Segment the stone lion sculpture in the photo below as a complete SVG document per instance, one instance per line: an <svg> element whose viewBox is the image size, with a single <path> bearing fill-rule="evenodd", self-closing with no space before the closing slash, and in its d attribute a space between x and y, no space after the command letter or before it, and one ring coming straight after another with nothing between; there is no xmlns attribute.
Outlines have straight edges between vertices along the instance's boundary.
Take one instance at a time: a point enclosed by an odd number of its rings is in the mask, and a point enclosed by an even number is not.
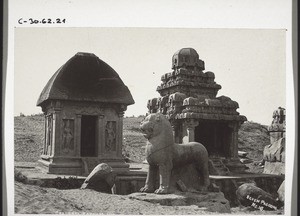
<svg viewBox="0 0 300 216"><path fill-rule="evenodd" d="M140 127L145 136L148 140L146 147L146 158L149 165L149 169L144 187L140 189L140 192L144 192L162 194L170 193L169 187L170 185L172 170L183 165L191 164L195 164L198 175L196 181L201 181L202 189L206 190L210 183L209 179L208 158L208 153L205 147L201 144L196 142L192 142L185 144L174 144L173 131L170 122L165 117L165 116L159 113L151 113L141 123ZM156 173L159 172L159 188L155 189Z"/></svg>

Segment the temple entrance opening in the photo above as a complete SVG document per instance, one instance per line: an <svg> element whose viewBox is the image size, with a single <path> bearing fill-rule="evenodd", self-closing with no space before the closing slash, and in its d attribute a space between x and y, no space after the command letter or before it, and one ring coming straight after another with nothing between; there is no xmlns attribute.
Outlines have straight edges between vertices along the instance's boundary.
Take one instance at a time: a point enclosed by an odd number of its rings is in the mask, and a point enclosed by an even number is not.
<svg viewBox="0 0 300 216"><path fill-rule="evenodd" d="M199 125L195 127L195 141L201 143L205 146L208 151L210 156L213 157L230 157L230 152L228 148L230 144L230 134L232 133L230 129L226 124L227 123L223 123L212 121L204 121L199 123Z"/></svg>
<svg viewBox="0 0 300 216"><path fill-rule="evenodd" d="M97 116L87 115L83 115L81 121L81 156L84 157L93 157L97 156L96 151L97 153L96 138L96 128Z"/></svg>

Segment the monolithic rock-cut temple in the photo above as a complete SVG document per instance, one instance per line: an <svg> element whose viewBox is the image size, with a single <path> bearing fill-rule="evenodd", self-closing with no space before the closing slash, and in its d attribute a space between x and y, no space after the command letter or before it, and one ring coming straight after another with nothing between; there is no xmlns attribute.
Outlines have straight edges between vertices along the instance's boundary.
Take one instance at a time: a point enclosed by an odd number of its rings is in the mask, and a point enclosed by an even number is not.
<svg viewBox="0 0 300 216"><path fill-rule="evenodd" d="M286 122L285 118L286 116L286 112L285 108L280 107L274 111L272 116L273 118L271 125L268 127L268 131L270 134L270 140L271 144L280 139L285 137L285 132Z"/></svg>
<svg viewBox="0 0 300 216"><path fill-rule="evenodd" d="M108 164L117 172L127 171L130 167L125 162L122 156L122 141L123 119L124 112L128 105L135 103L129 90L124 84L115 70L92 53L78 53L69 60L53 75L44 88L37 102L37 106L41 106L45 116L45 139L43 151L40 162L46 167L48 172L58 174L87 175L98 164L104 162Z"/></svg>
<svg viewBox="0 0 300 216"><path fill-rule="evenodd" d="M174 132L175 142L180 143L195 141L202 143L208 150L212 164L212 174L218 174L223 175L232 172L242 172L245 166L241 164L238 158L238 131L241 124L248 119L240 114L235 110L239 107L238 103L225 96L216 97L218 92L222 87L214 81L215 77L214 72L203 72L205 69L205 64L199 57L198 53L193 48L183 48L176 52L172 58L172 72L164 74L161 79L162 83L156 88L161 97L148 100L148 109L150 113L160 112L167 116L172 125Z"/></svg>
<svg viewBox="0 0 300 216"><path fill-rule="evenodd" d="M268 128L268 131L270 135L270 145L265 146L263 154L264 165L264 169L263 173L270 174L284 175L285 173L285 141L286 119L285 121L286 115L286 111L284 108L280 107L274 111L273 114L273 120L271 124Z"/></svg>

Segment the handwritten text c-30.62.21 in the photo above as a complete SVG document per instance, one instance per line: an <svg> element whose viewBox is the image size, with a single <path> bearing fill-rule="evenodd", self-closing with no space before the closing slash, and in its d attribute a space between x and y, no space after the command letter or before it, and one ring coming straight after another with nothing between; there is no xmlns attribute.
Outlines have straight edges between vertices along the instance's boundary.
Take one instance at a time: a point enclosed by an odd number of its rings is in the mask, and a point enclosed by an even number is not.
<svg viewBox="0 0 300 216"><path fill-rule="evenodd" d="M21 18L19 19L18 20L18 24L22 25L23 24L62 24L66 23L66 19L57 18L53 19L49 18L38 19L28 18L30 19Z"/></svg>

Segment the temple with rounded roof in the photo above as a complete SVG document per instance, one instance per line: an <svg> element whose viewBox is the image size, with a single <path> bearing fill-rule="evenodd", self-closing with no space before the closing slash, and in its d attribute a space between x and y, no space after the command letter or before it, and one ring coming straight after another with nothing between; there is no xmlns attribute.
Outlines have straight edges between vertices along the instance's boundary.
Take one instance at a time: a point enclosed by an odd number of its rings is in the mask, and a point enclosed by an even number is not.
<svg viewBox="0 0 300 216"><path fill-rule="evenodd" d="M40 162L46 167L49 173L81 175L90 173L97 164L105 162L110 165L115 171L120 172L127 171L130 166L125 163L122 153L122 144L123 116L127 106L135 103L128 88L122 81L116 71L95 55L91 53L85 53L79 52L58 69L50 79L46 85L38 98L37 105L41 107L45 115L45 140Z"/></svg>
<svg viewBox="0 0 300 216"><path fill-rule="evenodd" d="M238 131L241 124L247 120L245 116L241 115L236 111L239 106L237 102L232 100L226 96L221 96L217 97L217 93L221 89L221 85L216 83L214 73L209 71L205 72L204 61L201 60L196 50L192 48L183 48L174 53L172 60L172 72L162 75L161 80L161 84L157 87L160 97L148 100L148 113L154 113L159 112L165 115L169 120L173 128L176 143L186 143L192 141L196 141L202 143L208 150L212 164L215 169L211 169L212 174L226 174L232 172L242 172L246 166L241 164L238 158Z"/></svg>

